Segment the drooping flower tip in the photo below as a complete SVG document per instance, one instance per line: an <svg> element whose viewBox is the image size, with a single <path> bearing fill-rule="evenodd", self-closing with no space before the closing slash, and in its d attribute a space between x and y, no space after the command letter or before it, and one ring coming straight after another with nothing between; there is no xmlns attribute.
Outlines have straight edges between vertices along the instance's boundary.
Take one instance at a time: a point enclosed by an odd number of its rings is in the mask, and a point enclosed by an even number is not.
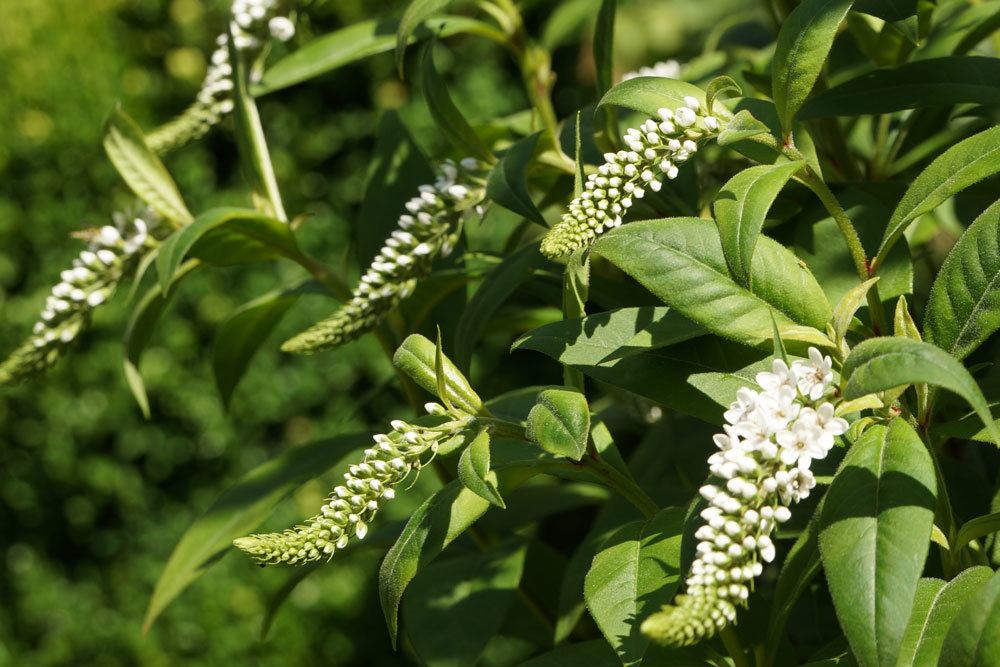
<svg viewBox="0 0 1000 667"><path fill-rule="evenodd" d="M362 276L349 301L330 317L318 323L286 342L281 348L286 352L308 354L328 349L357 338L373 328L404 299L411 295L419 280L430 272L435 258L448 256L454 249L462 219L469 207L482 198L481 167L478 161L467 159L458 164L449 161L442 164L435 183L419 186L418 194L405 203L406 212L398 218L397 226Z"/></svg>
<svg viewBox="0 0 1000 667"><path fill-rule="evenodd" d="M739 388L734 402L724 414L724 430L713 438L718 450L708 458L709 470L719 481L701 486L699 493L709 505L699 513L704 522L695 532L697 555L685 584L686 593L642 624L643 632L663 644L685 645L711 636L717 629L736 619L736 606L745 606L754 580L777 554L771 535L776 526L791 519L791 505L807 497L817 482L810 468L813 460L824 458L834 445L835 437L847 432L848 422L836 416L834 403L822 401L833 390L832 362L813 347L807 360L797 360L789 367L782 359L774 359L771 370L757 374L756 379L761 391L747 387Z"/></svg>
<svg viewBox="0 0 1000 667"><path fill-rule="evenodd" d="M657 119L648 119L638 128L629 128L621 140L628 149L606 154L596 174L589 174L579 197L573 199L559 222L543 237L541 252L552 259L589 246L601 233L622 225L623 217L636 201L643 198L647 191L660 192L663 179L672 180L678 176L680 166L698 151L698 142L714 136L720 128L719 119L704 113L698 99L686 96L683 105L675 109L660 108Z"/></svg>

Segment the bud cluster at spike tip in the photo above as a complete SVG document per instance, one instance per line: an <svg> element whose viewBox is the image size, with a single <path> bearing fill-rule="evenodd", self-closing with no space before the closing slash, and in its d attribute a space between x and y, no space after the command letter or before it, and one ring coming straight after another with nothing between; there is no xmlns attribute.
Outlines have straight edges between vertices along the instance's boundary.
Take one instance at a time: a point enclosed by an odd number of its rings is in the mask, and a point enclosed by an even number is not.
<svg viewBox="0 0 1000 667"><path fill-rule="evenodd" d="M94 235L88 247L73 262L71 267L60 274L61 281L53 287L29 339L0 365L0 385L23 380L47 369L56 363L68 346L89 323L91 312L108 299L122 278L134 268L136 261L149 240L147 220L153 219L151 214L144 214L144 218L115 215L115 224L102 227Z"/></svg>
<svg viewBox="0 0 1000 667"><path fill-rule="evenodd" d="M692 644L707 638L736 619L737 606L745 606L755 578L776 555L771 535L776 525L791 518L790 505L807 497L816 482L810 467L813 460L824 458L849 425L836 415L834 403L825 400L834 388L831 359L810 347L808 361L795 361L790 368L782 359L774 359L772 371L757 373L756 380L762 391L742 387L725 415L724 433L713 436L719 450L708 459L711 472L720 481L702 487L699 492L709 505L699 515L706 522L697 529L697 555L686 582L686 593L645 620L641 626L643 633L662 644L679 646Z"/></svg>
<svg viewBox="0 0 1000 667"><path fill-rule="evenodd" d="M334 488L319 514L297 527L278 533L252 535L234 540L234 545L262 564L280 564L295 565L332 557L337 550L342 549L353 539L363 539L383 502L394 498L398 487L412 471L421 469L436 452L440 445L469 427L473 419L470 415L447 416L444 406L429 402L425 407L430 415L443 418L444 422L434 426L419 426L395 419L391 424L392 432L374 436L374 445L365 450L363 462L350 467L344 475L345 483Z"/></svg>
<svg viewBox="0 0 1000 667"><path fill-rule="evenodd" d="M407 212L398 219L398 225L362 276L349 301L330 317L314 325L285 343L281 349L295 353L312 353L333 347L354 339L373 328L404 299L412 293L419 279L429 274L436 257L450 255L455 243L463 214L483 198L483 166L473 158L465 158L459 165L449 161L441 164L439 177L434 184L420 186L418 195L406 202Z"/></svg>
<svg viewBox="0 0 1000 667"><path fill-rule="evenodd" d="M627 81L635 78L644 77L653 77L673 79L679 79L681 75L682 65L676 60L671 59L669 60L657 62L651 66L642 66L637 70L628 72L622 75L621 81Z"/></svg>
<svg viewBox="0 0 1000 667"><path fill-rule="evenodd" d="M649 190L657 192L662 188L662 178L671 179L677 178L679 166L690 158L698 149L698 142L716 136L722 128L722 122L716 117L705 113L698 100L690 96L684 98L684 105L676 109L660 108L658 118L645 121L640 128L629 128L622 141L628 150L605 154L597 173L588 176L582 193L569 204L568 210L542 240L541 251L550 258L566 255L588 246L603 232L620 226L628 209Z"/></svg>
<svg viewBox="0 0 1000 667"><path fill-rule="evenodd" d="M204 79L195 101L181 115L150 133L146 139L151 149L158 153L164 153L203 136L234 109L232 70L229 51L229 33L218 35ZM295 33L294 23L281 13L282 3L277 0L234 0L230 12L231 26L236 48L252 54L262 49L269 36L283 42L291 39Z"/></svg>

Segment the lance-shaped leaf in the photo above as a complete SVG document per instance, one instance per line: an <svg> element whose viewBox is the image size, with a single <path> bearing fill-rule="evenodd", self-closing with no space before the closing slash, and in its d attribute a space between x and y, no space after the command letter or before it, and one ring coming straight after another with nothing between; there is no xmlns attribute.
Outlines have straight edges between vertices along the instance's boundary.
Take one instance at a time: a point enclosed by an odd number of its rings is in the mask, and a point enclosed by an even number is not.
<svg viewBox="0 0 1000 667"><path fill-rule="evenodd" d="M259 248L265 249L272 257L283 256L294 258L301 257L295 238L289 226L271 217L251 210L235 208L217 208L202 213L194 221L175 232L162 243L156 261L161 287L164 291L168 290L176 271L189 252L197 252L196 245L210 246L222 240L223 235L237 235L251 241Z"/></svg>
<svg viewBox="0 0 1000 667"><path fill-rule="evenodd" d="M684 105L684 98L689 96L694 98L704 105L706 101L704 91L696 86L683 81L658 77L638 77L620 82L605 93L599 104L599 108L611 105L634 110L653 118L657 118L657 110L661 108L675 109ZM721 109L717 104L716 110Z"/></svg>
<svg viewBox="0 0 1000 667"><path fill-rule="evenodd" d="M1000 171L1000 125L986 130L964 140L953 146L938 157L915 178L892 214L880 247L873 262L876 267L884 261L889 251L910 224L920 216L933 210L947 199L966 188Z"/></svg>
<svg viewBox="0 0 1000 667"><path fill-rule="evenodd" d="M826 495L820 521L819 544L822 561L838 618L859 664L864 667L895 664L928 550L936 499L936 479L934 465L926 448L914 430L900 417L885 426L871 426L848 452Z"/></svg>
<svg viewBox="0 0 1000 667"><path fill-rule="evenodd" d="M249 533L265 519L277 503L298 486L328 470L360 444L370 437L364 434L348 434L295 447L251 471L219 497L207 511L189 527L174 549L157 583L147 610L143 628L147 631L170 602L175 598L227 549L231 547L233 539Z"/></svg>
<svg viewBox="0 0 1000 667"><path fill-rule="evenodd" d="M505 302L520 286L530 278L535 270L544 264L546 260L539 250L537 244L530 244L519 249L507 257L488 274L471 298L462 313L457 326L455 336L455 359L460 368L468 369L475 347L490 321Z"/></svg>
<svg viewBox="0 0 1000 667"><path fill-rule="evenodd" d="M835 38L840 24L853 4L853 0L803 0L782 23L772 61L772 98L775 102L783 130L787 135L791 130L793 120L814 86Z"/></svg>
<svg viewBox="0 0 1000 667"><path fill-rule="evenodd" d="M865 395L911 384L926 384L944 388L962 397L978 414L996 442L1000 442L1000 430L993 421L988 404L981 391L967 369L953 357L931 344L901 337L885 337L866 340L855 347L844 362L841 376L847 381L844 390L845 399L855 399Z"/></svg>
<svg viewBox="0 0 1000 667"><path fill-rule="evenodd" d="M959 611L950 627L941 650L940 667L993 667L1000 664L1000 573L996 573L972 595Z"/></svg>
<svg viewBox="0 0 1000 667"><path fill-rule="evenodd" d="M812 97L802 108L799 117L805 119L838 116L853 116L883 114L907 109L954 105L963 103L991 105L1000 103L1000 87L996 83L1000 78L1000 60L990 57L969 56L965 57L949 57L914 61L894 68L876 69Z"/></svg>
<svg viewBox="0 0 1000 667"><path fill-rule="evenodd" d="M492 504L501 508L506 506L498 491L496 483L496 474L491 474L490 465L490 436L488 430L482 429L466 447L461 454L457 470L459 479L464 486Z"/></svg>
<svg viewBox="0 0 1000 667"><path fill-rule="evenodd" d="M358 22L313 39L277 61L264 72L260 82L251 87L251 92L258 97L298 84L368 57L392 50L396 46L398 22L391 19L374 19ZM490 32L495 30L481 21L461 16L442 16L428 19L415 28L409 38L410 43L432 37L445 38L457 34Z"/></svg>
<svg viewBox="0 0 1000 667"><path fill-rule="evenodd" d="M547 224L529 195L526 183L526 173L541 134L535 133L514 143L495 164L488 177L486 190L487 198L519 215L542 225Z"/></svg>
<svg viewBox="0 0 1000 667"><path fill-rule="evenodd" d="M716 197L713 206L725 257L731 273L738 283L745 287L751 285L751 260L768 211L777 196L790 178L804 166L805 162L797 161L788 163L750 167L740 172L726 183Z"/></svg>
<svg viewBox="0 0 1000 667"><path fill-rule="evenodd" d="M421 88L425 101L438 128L458 150L475 157L489 164L495 163L496 159L483 144L451 98L446 86L434 64L433 51L434 42L425 45L421 58Z"/></svg>
<svg viewBox="0 0 1000 667"><path fill-rule="evenodd" d="M598 96L601 96L612 87L613 79L614 43L615 20L618 6L618 0L602 0L597 16L593 47L594 55L596 80Z"/></svg>
<svg viewBox="0 0 1000 667"><path fill-rule="evenodd" d="M103 133L103 145L108 156L128 186L140 199L165 218L178 225L188 224L192 218L177 187L163 163L147 145L142 132L132 119L119 108L115 108L105 122Z"/></svg>
<svg viewBox="0 0 1000 667"><path fill-rule="evenodd" d="M988 208L965 232L950 252L933 284L925 316L925 331L927 339L959 359L963 359L976 349L990 336L1000 328L1000 200Z"/></svg>
<svg viewBox="0 0 1000 667"><path fill-rule="evenodd" d="M712 332L745 344L755 344L772 339L772 312L784 339L805 339L823 346L825 337L814 329L824 329L831 316L831 309L822 290L809 271L790 251L766 237L760 239L756 247L754 261L758 269L749 290L734 281L726 265L718 230L711 220L695 218L670 218L633 223L620 227L602 236L594 245L594 250L637 280L653 293L685 316Z"/></svg>
<svg viewBox="0 0 1000 667"><path fill-rule="evenodd" d="M618 654L622 664L627 666L640 664L651 640L638 630L642 620L672 599L680 583L681 573L681 544L685 513L682 508L666 508L647 521L638 521L627 524L611 536L594 558L593 563L585 578L584 593L588 608L605 637Z"/></svg>
<svg viewBox="0 0 1000 667"><path fill-rule="evenodd" d="M398 72L401 78L405 72L403 66L406 46L410 42L412 34L420 24L434 14L443 10L450 4L452 0L412 0L400 20L396 35L396 63Z"/></svg>
<svg viewBox="0 0 1000 667"><path fill-rule="evenodd" d="M931 578L922 579L918 586L910 619L904 635L896 667L936 667L939 663L942 646L949 628L962 607L991 577L993 571L985 567L974 567L965 570L949 582Z"/></svg>
<svg viewBox="0 0 1000 667"><path fill-rule="evenodd" d="M748 109L742 109L737 112L733 118L719 134L717 142L721 147L761 135L770 133L770 128L760 121L756 119Z"/></svg>

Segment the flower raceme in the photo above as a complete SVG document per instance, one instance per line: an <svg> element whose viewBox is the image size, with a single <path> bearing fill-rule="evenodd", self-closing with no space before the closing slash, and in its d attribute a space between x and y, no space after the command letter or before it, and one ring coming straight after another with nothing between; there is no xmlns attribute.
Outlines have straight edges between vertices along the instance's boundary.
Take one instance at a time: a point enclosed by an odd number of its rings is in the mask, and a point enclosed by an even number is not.
<svg viewBox="0 0 1000 667"><path fill-rule="evenodd" d="M232 67L229 50L229 33L223 33L216 38L216 47L211 56L204 80L195 101L176 118L149 133L146 138L147 144L156 153L163 154L202 137L234 109ZM283 42L291 39L295 33L295 27L291 20L281 13L282 3L277 0L235 0L230 9L231 29L236 48L244 53L255 54L263 48L269 36Z"/></svg>
<svg viewBox="0 0 1000 667"><path fill-rule="evenodd" d="M627 81L635 78L644 77L656 77L672 79L679 79L681 75L682 66L677 60L671 59L657 62L651 66L642 66L637 70L628 72L622 75L621 81Z"/></svg>
<svg viewBox="0 0 1000 667"><path fill-rule="evenodd" d="M445 408L435 402L425 405L428 414L440 418L438 424L432 426L418 425L396 420L391 423L392 432L374 436L374 445L365 451L363 462L350 467L344 475L345 483L335 487L318 514L303 524L280 533L252 535L234 540L234 545L262 564L301 564L333 556L336 550L345 548L351 539L364 539L370 524L384 501L394 499L397 488L413 471L417 471L433 457L441 444L458 435L471 424L473 417L462 413L447 415Z"/></svg>
<svg viewBox="0 0 1000 667"><path fill-rule="evenodd" d="M26 379L53 366L63 354L69 345L88 324L92 311L108 299L120 281L135 268L137 259L150 241L147 222L139 216L131 219L123 215L115 215L115 225L106 225L93 234L89 247L74 260L71 267L60 274L61 281L53 287L31 337L4 362L0 366L0 385Z"/></svg>
<svg viewBox="0 0 1000 667"><path fill-rule="evenodd" d="M782 359L774 359L771 372L757 373L756 380L762 391L745 387L738 390L736 400L725 413L724 432L713 436L719 450L708 459L710 471L719 481L699 489L709 506L700 513L705 523L697 529L697 555L686 582L686 593L642 622L642 632L665 645L689 645L707 638L736 619L737 606L745 606L755 579L776 555L771 535L776 525L791 518L790 505L808 496L816 482L810 467L813 460L825 458L836 438L847 430L847 421L835 416L835 405L826 399L833 389L831 359L810 347L808 361L794 361L790 368Z"/></svg>
<svg viewBox="0 0 1000 667"><path fill-rule="evenodd" d="M459 163L445 162L435 184L420 186L418 195L406 203L407 212L399 217L398 225L361 278L349 301L331 316L286 342L281 349L295 353L312 353L333 347L354 339L373 328L404 299L412 293L419 279L428 275L437 256L448 256L454 247L464 215L483 198L483 167L474 158L466 158Z"/></svg>
<svg viewBox="0 0 1000 667"><path fill-rule="evenodd" d="M698 142L716 136L722 128L722 121L706 112L695 97L685 97L683 106L676 109L660 108L657 119L648 119L638 129L630 128L622 139L628 150L604 154L605 163L598 168L598 173L589 175L585 183L583 192L569 204L568 210L542 240L541 249L546 256L553 258L569 254L588 246L603 232L621 225L625 214L635 201L644 197L647 189L657 193L662 188L662 179L675 179L680 166L698 150Z"/></svg>

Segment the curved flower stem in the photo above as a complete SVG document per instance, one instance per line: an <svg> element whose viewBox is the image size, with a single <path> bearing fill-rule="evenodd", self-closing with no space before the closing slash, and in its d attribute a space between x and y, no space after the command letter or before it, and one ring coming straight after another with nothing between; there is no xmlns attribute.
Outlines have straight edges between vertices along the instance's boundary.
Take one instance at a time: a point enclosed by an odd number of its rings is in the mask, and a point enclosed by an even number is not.
<svg viewBox="0 0 1000 667"><path fill-rule="evenodd" d="M733 627L727 626L719 630L719 636L729 655L733 662L734 667L751 667L751 664Z"/></svg>
<svg viewBox="0 0 1000 667"><path fill-rule="evenodd" d="M593 473L611 489L628 501L648 519L654 517L660 509L657 503L631 479L606 462L595 449L592 443L588 446L588 450L580 462L583 467Z"/></svg>

